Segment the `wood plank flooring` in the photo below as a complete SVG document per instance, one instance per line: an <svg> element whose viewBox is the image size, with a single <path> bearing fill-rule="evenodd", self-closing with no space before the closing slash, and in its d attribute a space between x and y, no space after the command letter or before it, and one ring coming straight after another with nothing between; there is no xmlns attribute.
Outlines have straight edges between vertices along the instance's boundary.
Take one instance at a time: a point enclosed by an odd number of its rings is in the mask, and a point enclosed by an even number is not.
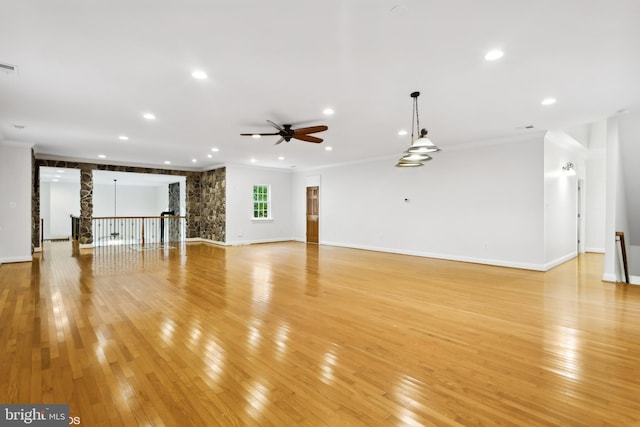
<svg viewBox="0 0 640 427"><path fill-rule="evenodd" d="M79 252L69 243L46 243L45 253L32 263L0 265L0 403L69 403L71 416L80 417L82 426L403 426L503 425L546 426L640 425L640 287L601 282L603 255L587 254L544 273L290 242L225 248L193 244L170 250L141 251L107 248Z"/></svg>

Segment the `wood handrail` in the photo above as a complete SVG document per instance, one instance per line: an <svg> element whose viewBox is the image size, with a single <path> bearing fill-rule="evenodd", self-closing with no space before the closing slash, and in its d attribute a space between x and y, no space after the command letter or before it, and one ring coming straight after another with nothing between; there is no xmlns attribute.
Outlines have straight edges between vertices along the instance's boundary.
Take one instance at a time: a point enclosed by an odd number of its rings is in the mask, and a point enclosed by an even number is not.
<svg viewBox="0 0 640 427"><path fill-rule="evenodd" d="M619 239L621 246L623 262L624 271L625 279L625 283L630 283L629 276L628 265L626 251L626 247L624 237L624 232L616 232L615 236L620 238Z"/></svg>

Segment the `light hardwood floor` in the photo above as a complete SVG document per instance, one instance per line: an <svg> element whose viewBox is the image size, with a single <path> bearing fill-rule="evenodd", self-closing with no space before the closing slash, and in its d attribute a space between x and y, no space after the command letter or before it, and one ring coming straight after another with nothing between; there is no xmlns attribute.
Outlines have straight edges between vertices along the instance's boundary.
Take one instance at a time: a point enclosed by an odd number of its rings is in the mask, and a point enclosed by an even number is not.
<svg viewBox="0 0 640 427"><path fill-rule="evenodd" d="M249 425L272 426L519 425L529 426L640 425L640 287L600 282L603 256L589 253L544 273L290 242L226 248L191 244L182 249L147 251L103 248L74 254L70 243L47 243L44 255L33 262L0 266L0 403L69 403L72 416L80 417L82 426L114 425L221 426Z"/></svg>

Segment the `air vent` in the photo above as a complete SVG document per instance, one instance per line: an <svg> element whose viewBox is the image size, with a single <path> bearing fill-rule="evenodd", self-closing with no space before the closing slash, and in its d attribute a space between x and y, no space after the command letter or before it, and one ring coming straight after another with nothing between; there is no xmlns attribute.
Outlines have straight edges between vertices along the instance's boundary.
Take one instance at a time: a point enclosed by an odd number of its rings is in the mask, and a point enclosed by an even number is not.
<svg viewBox="0 0 640 427"><path fill-rule="evenodd" d="M17 74L18 67L14 65L4 63L0 63L0 71L1 71L7 74Z"/></svg>

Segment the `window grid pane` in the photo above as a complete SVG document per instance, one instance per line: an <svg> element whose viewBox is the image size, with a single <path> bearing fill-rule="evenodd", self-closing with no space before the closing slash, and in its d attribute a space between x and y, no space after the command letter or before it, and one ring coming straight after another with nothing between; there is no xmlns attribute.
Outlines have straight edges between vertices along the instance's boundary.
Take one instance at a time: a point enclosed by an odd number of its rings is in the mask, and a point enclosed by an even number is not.
<svg viewBox="0 0 640 427"><path fill-rule="evenodd" d="M253 219L270 219L270 187L266 185L253 185Z"/></svg>

